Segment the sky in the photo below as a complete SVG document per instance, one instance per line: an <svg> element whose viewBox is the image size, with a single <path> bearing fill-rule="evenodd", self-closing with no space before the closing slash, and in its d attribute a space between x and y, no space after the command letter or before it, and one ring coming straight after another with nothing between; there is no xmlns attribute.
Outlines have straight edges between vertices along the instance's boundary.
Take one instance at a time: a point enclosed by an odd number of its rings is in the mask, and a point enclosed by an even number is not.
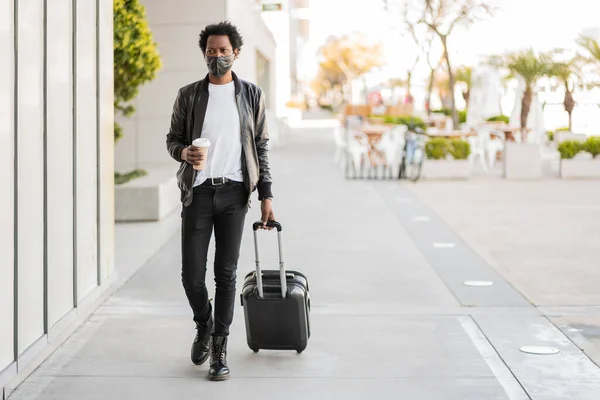
<svg viewBox="0 0 600 400"><path fill-rule="evenodd" d="M497 8L494 15L466 29L457 30L449 41L450 57L454 65L476 65L480 55L505 53L509 51L532 47L537 50L557 48L577 48L574 41L581 31L587 28L600 28L600 0L568 0L567 2L555 0L493 0ZM395 24L401 23L401 14L393 20L383 9L381 0L310 0L310 45L307 51L309 55L314 54L327 37L357 31L381 41L384 45L387 65L383 70L382 75L394 75L396 71L405 71L407 66L412 63L412 50L410 38L405 34L400 34Z"/></svg>

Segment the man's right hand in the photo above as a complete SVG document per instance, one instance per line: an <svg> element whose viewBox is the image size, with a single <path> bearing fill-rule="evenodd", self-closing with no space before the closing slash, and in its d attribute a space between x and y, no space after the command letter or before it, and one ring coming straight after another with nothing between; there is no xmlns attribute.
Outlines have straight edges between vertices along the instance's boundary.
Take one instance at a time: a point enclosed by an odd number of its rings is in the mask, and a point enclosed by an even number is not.
<svg viewBox="0 0 600 400"><path fill-rule="evenodd" d="M187 162L192 165L199 165L202 160L204 159L204 155L200 153L199 148L195 146L191 145L182 150L181 155L181 159Z"/></svg>

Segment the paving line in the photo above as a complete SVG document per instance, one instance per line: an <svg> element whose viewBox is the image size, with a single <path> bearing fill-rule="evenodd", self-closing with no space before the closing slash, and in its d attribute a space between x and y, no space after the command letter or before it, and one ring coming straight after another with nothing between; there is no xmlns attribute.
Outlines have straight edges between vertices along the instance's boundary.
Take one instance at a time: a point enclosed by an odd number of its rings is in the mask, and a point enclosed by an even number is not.
<svg viewBox="0 0 600 400"><path fill-rule="evenodd" d="M460 316L458 320L476 348L479 352L503 388L510 400L532 400L492 346L486 337L470 316Z"/></svg>

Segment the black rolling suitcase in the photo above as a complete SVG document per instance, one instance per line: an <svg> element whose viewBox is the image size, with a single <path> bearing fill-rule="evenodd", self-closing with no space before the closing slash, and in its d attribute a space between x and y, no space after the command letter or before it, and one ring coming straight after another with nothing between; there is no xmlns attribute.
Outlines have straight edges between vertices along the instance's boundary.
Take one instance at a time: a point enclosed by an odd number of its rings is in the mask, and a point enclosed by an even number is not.
<svg viewBox="0 0 600 400"><path fill-rule="evenodd" d="M310 334L310 325L309 321L310 303L308 280L303 274L293 270L286 271L284 267L281 235L282 227L278 222L270 221L268 225L277 229L279 253L279 270L261 270L258 249L257 231L262 222L254 222L253 227L255 252L256 260L256 271L247 274L244 281L241 297L244 314L248 345L255 353L261 349L278 350L296 350L299 354L306 348Z"/></svg>

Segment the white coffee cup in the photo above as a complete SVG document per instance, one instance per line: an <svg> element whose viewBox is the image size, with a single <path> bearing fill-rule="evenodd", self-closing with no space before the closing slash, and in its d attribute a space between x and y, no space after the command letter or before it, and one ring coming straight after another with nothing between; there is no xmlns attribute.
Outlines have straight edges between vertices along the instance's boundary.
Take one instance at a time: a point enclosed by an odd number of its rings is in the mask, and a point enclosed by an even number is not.
<svg viewBox="0 0 600 400"><path fill-rule="evenodd" d="M208 156L208 150L211 144L209 139L205 138L196 138L192 143L192 145L199 148L200 153L204 156L202 161L197 165L193 165L194 170L202 170L205 168L206 164L206 160Z"/></svg>

